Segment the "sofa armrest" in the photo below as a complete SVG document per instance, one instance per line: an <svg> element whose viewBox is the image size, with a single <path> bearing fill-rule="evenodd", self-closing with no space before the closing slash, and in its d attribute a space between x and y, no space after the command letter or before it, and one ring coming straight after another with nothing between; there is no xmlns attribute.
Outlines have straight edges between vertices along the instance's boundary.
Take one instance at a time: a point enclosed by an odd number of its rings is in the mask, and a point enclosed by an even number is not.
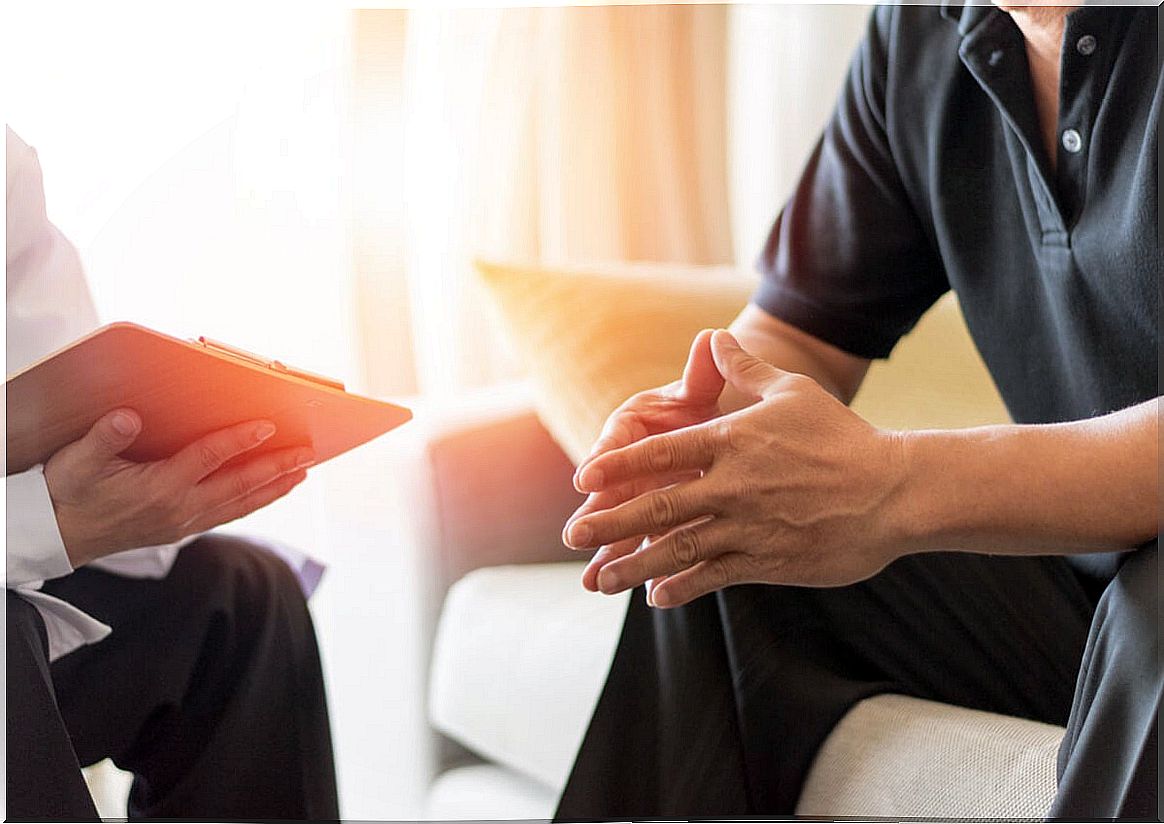
<svg viewBox="0 0 1164 824"><path fill-rule="evenodd" d="M441 592L465 574L480 567L580 559L579 555L564 547L559 536L566 518L584 499L572 486L573 465L539 421L522 386L517 384L458 399L455 403L419 409L415 427L401 447L397 466L409 480L397 486L403 496L398 510L409 525L414 549L424 555L421 560Z"/></svg>
<svg viewBox="0 0 1164 824"><path fill-rule="evenodd" d="M393 481L384 487L391 498L393 528L409 558L410 584L416 600L413 629L419 647L422 687L427 696L433 642L448 587L468 573L482 567L582 559L562 545L560 535L565 520L584 498L572 488L573 465L537 419L524 386L513 385L415 407L415 420L392 441L386 463ZM472 757L455 743L432 730L432 775Z"/></svg>

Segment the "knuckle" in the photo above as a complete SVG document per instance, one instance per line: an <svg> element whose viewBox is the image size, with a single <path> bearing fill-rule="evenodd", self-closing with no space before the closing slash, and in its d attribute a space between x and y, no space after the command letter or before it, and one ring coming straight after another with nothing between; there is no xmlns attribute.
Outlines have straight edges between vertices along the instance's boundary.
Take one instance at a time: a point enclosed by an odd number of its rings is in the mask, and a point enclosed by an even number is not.
<svg viewBox="0 0 1164 824"><path fill-rule="evenodd" d="M728 561L722 556L710 559L706 563L706 572L708 581L714 589L718 590L728 586L731 582L731 571Z"/></svg>
<svg viewBox="0 0 1164 824"><path fill-rule="evenodd" d="M615 414L633 410L650 402L656 393L655 390L644 390L635 393L623 403Z"/></svg>
<svg viewBox="0 0 1164 824"><path fill-rule="evenodd" d="M811 390L817 383L813 379L803 374L797 373L789 373L782 378L782 388L789 392L796 393L803 393Z"/></svg>
<svg viewBox="0 0 1164 824"><path fill-rule="evenodd" d="M754 506L756 499L761 493L761 484L759 479L751 473L742 473L735 479L734 488L728 500L724 502L725 505L740 504L744 506Z"/></svg>
<svg viewBox="0 0 1164 824"><path fill-rule="evenodd" d="M716 422L710 430L712 438L726 445L729 451L737 453L743 452L746 448L744 433L742 427L738 426L735 421L721 420Z"/></svg>
<svg viewBox="0 0 1164 824"><path fill-rule="evenodd" d="M642 410L650 405L650 392L638 392L628 398L613 411L607 419L610 424L618 426L626 425L627 421L636 417Z"/></svg>
<svg viewBox="0 0 1164 824"><path fill-rule="evenodd" d="M279 498L290 492L303 481L306 477L305 473L296 473L287 476L281 480L275 493L274 498Z"/></svg>
<svg viewBox="0 0 1164 824"><path fill-rule="evenodd" d="M751 357L738 364L741 372L747 377L758 379L762 379L770 376L770 368L767 363L757 358Z"/></svg>
<svg viewBox="0 0 1164 824"><path fill-rule="evenodd" d="M98 445L105 450L112 451L119 445L115 436L108 428L98 427L93 430L93 436Z"/></svg>
<svg viewBox="0 0 1164 824"><path fill-rule="evenodd" d="M698 534L692 529L682 529L673 534L672 552L674 560L680 567L685 568L691 566L701 558L701 543Z"/></svg>
<svg viewBox="0 0 1164 824"><path fill-rule="evenodd" d="M646 452L645 456L647 467L650 471L658 473L670 471L675 465L677 461L677 449L673 439L669 438L663 438L654 442Z"/></svg>
<svg viewBox="0 0 1164 824"><path fill-rule="evenodd" d="M248 494L251 490L251 484L242 472L236 474L231 478L230 485L230 489L234 498L241 498Z"/></svg>
<svg viewBox="0 0 1164 824"><path fill-rule="evenodd" d="M651 525L657 527L663 527L672 523L676 516L676 506L670 495L662 493L651 496L648 505L648 515Z"/></svg>
<svg viewBox="0 0 1164 824"><path fill-rule="evenodd" d="M173 502L177 497L171 488L163 484L152 484L143 492L142 501L146 509L165 519L175 516L178 512Z"/></svg>
<svg viewBox="0 0 1164 824"><path fill-rule="evenodd" d="M693 441L696 447L704 452L714 456L718 453L725 438L724 433L724 425L722 421L718 427L703 427L692 431Z"/></svg>
<svg viewBox="0 0 1164 824"><path fill-rule="evenodd" d="M216 447L208 443L203 443L198 446L197 453L197 459L200 467L206 470L212 470L218 467L222 461L219 451Z"/></svg>

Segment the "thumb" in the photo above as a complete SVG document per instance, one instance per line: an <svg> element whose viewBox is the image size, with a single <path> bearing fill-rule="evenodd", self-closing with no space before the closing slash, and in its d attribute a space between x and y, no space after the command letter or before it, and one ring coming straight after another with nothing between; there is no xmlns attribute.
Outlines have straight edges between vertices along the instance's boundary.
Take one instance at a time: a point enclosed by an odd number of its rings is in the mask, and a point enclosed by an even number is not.
<svg viewBox="0 0 1164 824"><path fill-rule="evenodd" d="M89 458L96 460L109 460L129 448L139 435L142 427L140 416L132 410L123 408L111 411L97 421L78 443Z"/></svg>
<svg viewBox="0 0 1164 824"><path fill-rule="evenodd" d="M736 338L727 330L716 330L711 338L711 351L716 365L727 381L737 390L752 397L761 398L768 395L776 382L786 373L767 362L750 354L742 348Z"/></svg>
<svg viewBox="0 0 1164 824"><path fill-rule="evenodd" d="M718 368L712 354L711 345L713 330L705 329L699 333L693 341L683 375L682 381L684 394L688 399L698 402L706 401L710 402L718 399L725 385L725 381Z"/></svg>

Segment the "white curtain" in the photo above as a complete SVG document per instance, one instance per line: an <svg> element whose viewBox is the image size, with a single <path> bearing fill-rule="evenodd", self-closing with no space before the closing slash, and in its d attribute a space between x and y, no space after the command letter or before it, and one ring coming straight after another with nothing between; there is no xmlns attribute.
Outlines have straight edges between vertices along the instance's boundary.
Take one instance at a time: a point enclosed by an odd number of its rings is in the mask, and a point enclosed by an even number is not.
<svg viewBox="0 0 1164 824"><path fill-rule="evenodd" d="M729 185L735 260L739 266L753 265L775 216L793 189L804 164L834 105L851 56L865 28L872 7L866 5L785 4L730 6L728 18L729 59L727 91L730 156Z"/></svg>
<svg viewBox="0 0 1164 824"><path fill-rule="evenodd" d="M405 327L364 319L361 335L371 387L448 396L516 373L475 284L471 261L477 257L556 263L601 260L645 260L750 265L832 107L850 53L869 15L866 6L682 6L369 11L356 15L357 75L356 122L357 166L373 173L355 176L359 207L356 260L372 262L359 272L359 303L381 318L402 316L394 307L409 305ZM383 353L411 347L415 357L404 362ZM398 150L401 164L378 161Z"/></svg>
<svg viewBox="0 0 1164 824"><path fill-rule="evenodd" d="M418 385L427 394L450 394L513 374L472 279L475 256L547 262L623 259L722 262L731 257L731 235L728 223L725 70L727 8L720 6L620 7L486 10L414 10L408 13L403 83L407 275L411 293Z"/></svg>

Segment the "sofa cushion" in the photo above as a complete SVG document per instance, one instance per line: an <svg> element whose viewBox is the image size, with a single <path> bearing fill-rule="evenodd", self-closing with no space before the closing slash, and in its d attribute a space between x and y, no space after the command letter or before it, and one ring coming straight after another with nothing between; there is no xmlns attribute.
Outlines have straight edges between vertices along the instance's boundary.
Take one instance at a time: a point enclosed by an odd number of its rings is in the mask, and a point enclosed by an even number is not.
<svg viewBox="0 0 1164 824"><path fill-rule="evenodd" d="M502 319L509 340L533 381L536 407L547 428L575 463L587 454L610 412L635 392L671 382L681 375L691 341L702 328L727 326L747 303L756 281L755 276L726 267L616 263L558 268L482 263L477 267Z"/></svg>
<svg viewBox="0 0 1164 824"><path fill-rule="evenodd" d="M472 572L451 588L440 620L431 673L429 714L435 728L509 772L461 773L447 788L449 797L471 797L476 786L485 804L493 791L533 798L541 791L554 797L562 790L613 658L629 595L609 597L587 593L579 584L581 565L576 562L487 568ZM797 812L804 815L837 816L1038 818L1045 814L1055 790L1055 754L1064 730L1054 726L895 695L880 695L861 702L845 716L821 748L805 786Z"/></svg>
<svg viewBox="0 0 1164 824"><path fill-rule="evenodd" d="M843 718L820 749L800 798L796 813L809 816L832 816L946 818L1042 819L1050 808L1056 789L1056 753L1065 730L1056 726L897 695L882 695L862 701Z"/></svg>
<svg viewBox="0 0 1164 824"><path fill-rule="evenodd" d="M556 789L563 787L607 675L621 629L629 593L611 597L588 593L580 584L582 564L569 562L479 569L462 578L447 594L437 632L430 681L429 713L432 726L477 753Z"/></svg>
<svg viewBox="0 0 1164 824"><path fill-rule="evenodd" d="M609 413L635 392L671 382L680 376L692 340L701 328L728 326L745 305L755 284L755 275L726 267L620 263L555 268L478 262L477 268L498 310L513 347L532 379L537 409L549 431L575 462L587 455ZM899 344L889 361L875 361L853 404L856 411L878 426L906 429L960 427L1009 421L1008 414L968 333L954 295L943 297Z"/></svg>

